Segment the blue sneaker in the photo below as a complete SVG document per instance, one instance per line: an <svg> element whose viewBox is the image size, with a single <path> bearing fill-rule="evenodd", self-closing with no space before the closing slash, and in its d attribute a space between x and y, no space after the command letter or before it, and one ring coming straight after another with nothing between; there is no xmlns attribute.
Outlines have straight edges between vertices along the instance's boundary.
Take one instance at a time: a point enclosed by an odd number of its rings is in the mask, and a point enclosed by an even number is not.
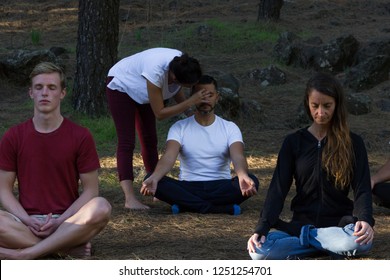
<svg viewBox="0 0 390 280"><path fill-rule="evenodd" d="M173 204L171 207L172 214L177 215L175 214L179 214L180 210L179 206L177 204Z"/></svg>
<svg viewBox="0 0 390 280"><path fill-rule="evenodd" d="M241 213L241 209L239 205L235 204L233 206L233 215L237 216L235 215L240 215Z"/></svg>

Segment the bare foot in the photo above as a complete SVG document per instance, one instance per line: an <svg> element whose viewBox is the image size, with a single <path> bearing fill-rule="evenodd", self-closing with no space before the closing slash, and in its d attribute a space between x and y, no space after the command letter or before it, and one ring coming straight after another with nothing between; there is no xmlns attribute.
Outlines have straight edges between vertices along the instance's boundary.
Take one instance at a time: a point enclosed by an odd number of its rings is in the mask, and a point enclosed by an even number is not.
<svg viewBox="0 0 390 280"><path fill-rule="evenodd" d="M138 210L145 210L150 209L150 207L146 205L141 203L141 202L137 200L133 200L125 203L125 208L129 209Z"/></svg>
<svg viewBox="0 0 390 280"><path fill-rule="evenodd" d="M124 207L128 209L139 210L145 210L150 209L150 207L140 202L136 197L134 193L133 182L129 180L124 180L120 182L121 187L125 195L125 203Z"/></svg>
<svg viewBox="0 0 390 280"><path fill-rule="evenodd" d="M0 247L0 259L3 260L10 260L21 259L17 256L19 255L18 253L20 250L4 248Z"/></svg>
<svg viewBox="0 0 390 280"><path fill-rule="evenodd" d="M59 254L62 255L66 255L75 258L87 258L91 257L92 253L92 246L90 242L88 242L88 243L60 252Z"/></svg>

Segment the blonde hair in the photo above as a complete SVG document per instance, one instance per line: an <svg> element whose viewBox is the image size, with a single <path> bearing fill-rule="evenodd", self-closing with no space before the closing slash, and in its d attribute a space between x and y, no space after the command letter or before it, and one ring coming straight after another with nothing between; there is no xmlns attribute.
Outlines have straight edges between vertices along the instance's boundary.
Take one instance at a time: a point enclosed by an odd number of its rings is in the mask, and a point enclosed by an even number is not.
<svg viewBox="0 0 390 280"><path fill-rule="evenodd" d="M62 89L66 88L65 75L63 69L59 66L51 62L42 62L38 64L37 64L32 71L29 76L30 80L30 85L32 85L32 79L36 76L42 74L58 73L60 77L60 84Z"/></svg>

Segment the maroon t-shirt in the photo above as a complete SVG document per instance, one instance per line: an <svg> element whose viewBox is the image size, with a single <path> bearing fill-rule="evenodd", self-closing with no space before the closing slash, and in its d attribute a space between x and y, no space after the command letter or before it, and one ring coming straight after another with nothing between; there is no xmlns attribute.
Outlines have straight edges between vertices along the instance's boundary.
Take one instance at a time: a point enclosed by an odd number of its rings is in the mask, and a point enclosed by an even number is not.
<svg viewBox="0 0 390 280"><path fill-rule="evenodd" d="M51 133L40 133L35 130L32 119L13 127L7 131L0 141L0 170L16 172L19 191L19 201L28 214L61 214L79 197L79 174L86 173L100 168L99 160L91 133L86 129L65 118L60 127Z"/></svg>

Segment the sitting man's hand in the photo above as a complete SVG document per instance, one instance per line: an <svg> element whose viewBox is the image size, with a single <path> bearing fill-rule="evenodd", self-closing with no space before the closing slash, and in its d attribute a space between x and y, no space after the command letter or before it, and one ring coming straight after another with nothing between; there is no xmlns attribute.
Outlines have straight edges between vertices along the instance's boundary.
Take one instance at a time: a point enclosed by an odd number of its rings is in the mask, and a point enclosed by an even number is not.
<svg viewBox="0 0 390 280"><path fill-rule="evenodd" d="M33 234L41 238L45 238L52 234L58 228L59 224L57 219L53 218L51 213L47 215L46 219L41 225L39 228L35 227L29 227Z"/></svg>
<svg viewBox="0 0 390 280"><path fill-rule="evenodd" d="M154 196L155 193L157 188L157 184L158 182L151 177L149 177L143 182L140 191L140 193L146 196Z"/></svg>
<svg viewBox="0 0 390 280"><path fill-rule="evenodd" d="M257 192L254 181L248 176L242 176L239 180L240 188L243 196L245 197L249 197L257 194Z"/></svg>

